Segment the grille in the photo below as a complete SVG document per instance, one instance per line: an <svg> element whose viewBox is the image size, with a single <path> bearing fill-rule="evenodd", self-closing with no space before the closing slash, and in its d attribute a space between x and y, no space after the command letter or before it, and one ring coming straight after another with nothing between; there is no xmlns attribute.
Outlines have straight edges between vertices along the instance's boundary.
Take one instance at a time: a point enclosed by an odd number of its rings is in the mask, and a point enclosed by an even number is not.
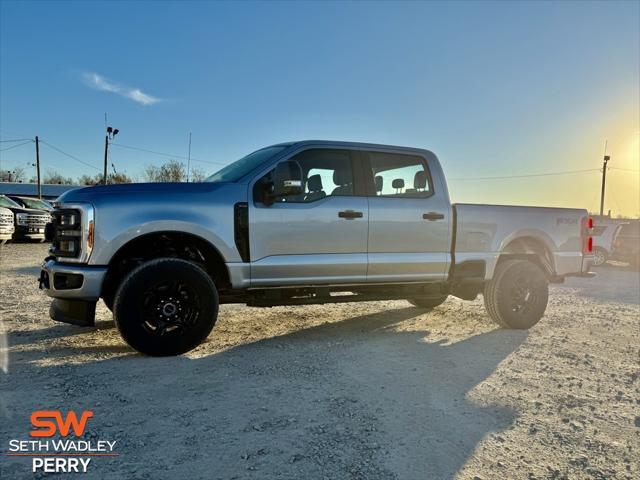
<svg viewBox="0 0 640 480"><path fill-rule="evenodd" d="M13 225L13 216L12 214L0 213L0 225Z"/></svg>
<svg viewBox="0 0 640 480"><path fill-rule="evenodd" d="M50 222L51 218L50 215L44 214L27 214L25 218L27 225L31 227L42 227L44 228L46 224Z"/></svg>

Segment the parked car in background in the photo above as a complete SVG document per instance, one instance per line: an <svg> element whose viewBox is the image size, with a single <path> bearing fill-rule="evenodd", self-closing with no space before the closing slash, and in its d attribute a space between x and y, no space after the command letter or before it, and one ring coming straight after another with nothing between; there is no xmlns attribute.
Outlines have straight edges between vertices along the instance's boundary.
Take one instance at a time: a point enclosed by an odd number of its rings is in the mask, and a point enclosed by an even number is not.
<svg viewBox="0 0 640 480"><path fill-rule="evenodd" d="M617 225L612 223L604 224L598 224L597 220L594 220L593 234L594 250L594 266L599 266L605 264L610 257L613 240L613 236L616 230Z"/></svg>
<svg viewBox="0 0 640 480"><path fill-rule="evenodd" d="M14 216L14 226L15 230L12 238L15 240L25 239L45 242L45 225L51 221L51 214L47 211L25 208L11 199L4 195L0 195L0 207L4 207L10 210Z"/></svg>
<svg viewBox="0 0 640 480"><path fill-rule="evenodd" d="M611 259L629 263L636 269L640 268L640 222L626 223L618 225L613 236L613 242L612 246Z"/></svg>
<svg viewBox="0 0 640 480"><path fill-rule="evenodd" d="M14 215L12 211L8 208L0 207L0 245L11 239L13 235L15 230L14 223Z"/></svg>
<svg viewBox="0 0 640 480"><path fill-rule="evenodd" d="M29 197L17 196L11 195L7 197L20 205L25 208L41 210L50 212L53 211L53 207L50 203L40 199Z"/></svg>

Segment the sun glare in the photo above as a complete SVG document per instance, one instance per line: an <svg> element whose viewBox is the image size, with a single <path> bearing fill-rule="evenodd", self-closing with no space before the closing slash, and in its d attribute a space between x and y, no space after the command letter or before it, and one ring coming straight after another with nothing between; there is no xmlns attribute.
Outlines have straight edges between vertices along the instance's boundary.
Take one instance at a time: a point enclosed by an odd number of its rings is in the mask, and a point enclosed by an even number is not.
<svg viewBox="0 0 640 480"><path fill-rule="evenodd" d="M622 160L629 168L638 169L640 166L640 131L636 131L634 135L628 140L626 148L625 147Z"/></svg>

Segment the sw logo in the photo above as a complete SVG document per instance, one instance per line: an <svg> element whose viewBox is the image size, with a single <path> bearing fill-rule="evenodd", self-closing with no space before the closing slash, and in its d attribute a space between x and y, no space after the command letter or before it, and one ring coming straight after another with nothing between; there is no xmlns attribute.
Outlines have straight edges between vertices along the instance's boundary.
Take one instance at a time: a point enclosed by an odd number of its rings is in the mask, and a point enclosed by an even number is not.
<svg viewBox="0 0 640 480"><path fill-rule="evenodd" d="M72 429L76 437L81 437L84 433L88 419L93 417L93 411L83 411L79 419L74 411L69 411L65 419L60 411L36 411L31 414L30 420L32 425L35 429L30 432L30 437L53 437L57 432L63 437L67 437Z"/></svg>
<svg viewBox="0 0 640 480"><path fill-rule="evenodd" d="M74 411L62 412L58 410L41 410L33 412L30 416L31 429L29 433L31 440L14 439L9 441L9 456L31 457L32 463L32 472L55 473L86 473L93 457L117 457L114 448L116 444L116 440L91 440L83 439L87 426L88 421L94 417L93 411L87 410L83 411L79 414Z"/></svg>

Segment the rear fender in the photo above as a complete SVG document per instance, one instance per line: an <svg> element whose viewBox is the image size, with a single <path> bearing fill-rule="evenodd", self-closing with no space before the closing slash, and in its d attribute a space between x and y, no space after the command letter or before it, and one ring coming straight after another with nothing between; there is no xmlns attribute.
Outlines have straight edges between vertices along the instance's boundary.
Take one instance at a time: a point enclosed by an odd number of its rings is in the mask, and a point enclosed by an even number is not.
<svg viewBox="0 0 640 480"><path fill-rule="evenodd" d="M501 243L497 260L493 265L492 271L487 273L487 278L493 278L495 267L505 260L518 258L530 261L540 266L545 272L549 278L555 277L555 261L553 253L556 248L551 238L545 233L538 230L520 230L509 235Z"/></svg>

